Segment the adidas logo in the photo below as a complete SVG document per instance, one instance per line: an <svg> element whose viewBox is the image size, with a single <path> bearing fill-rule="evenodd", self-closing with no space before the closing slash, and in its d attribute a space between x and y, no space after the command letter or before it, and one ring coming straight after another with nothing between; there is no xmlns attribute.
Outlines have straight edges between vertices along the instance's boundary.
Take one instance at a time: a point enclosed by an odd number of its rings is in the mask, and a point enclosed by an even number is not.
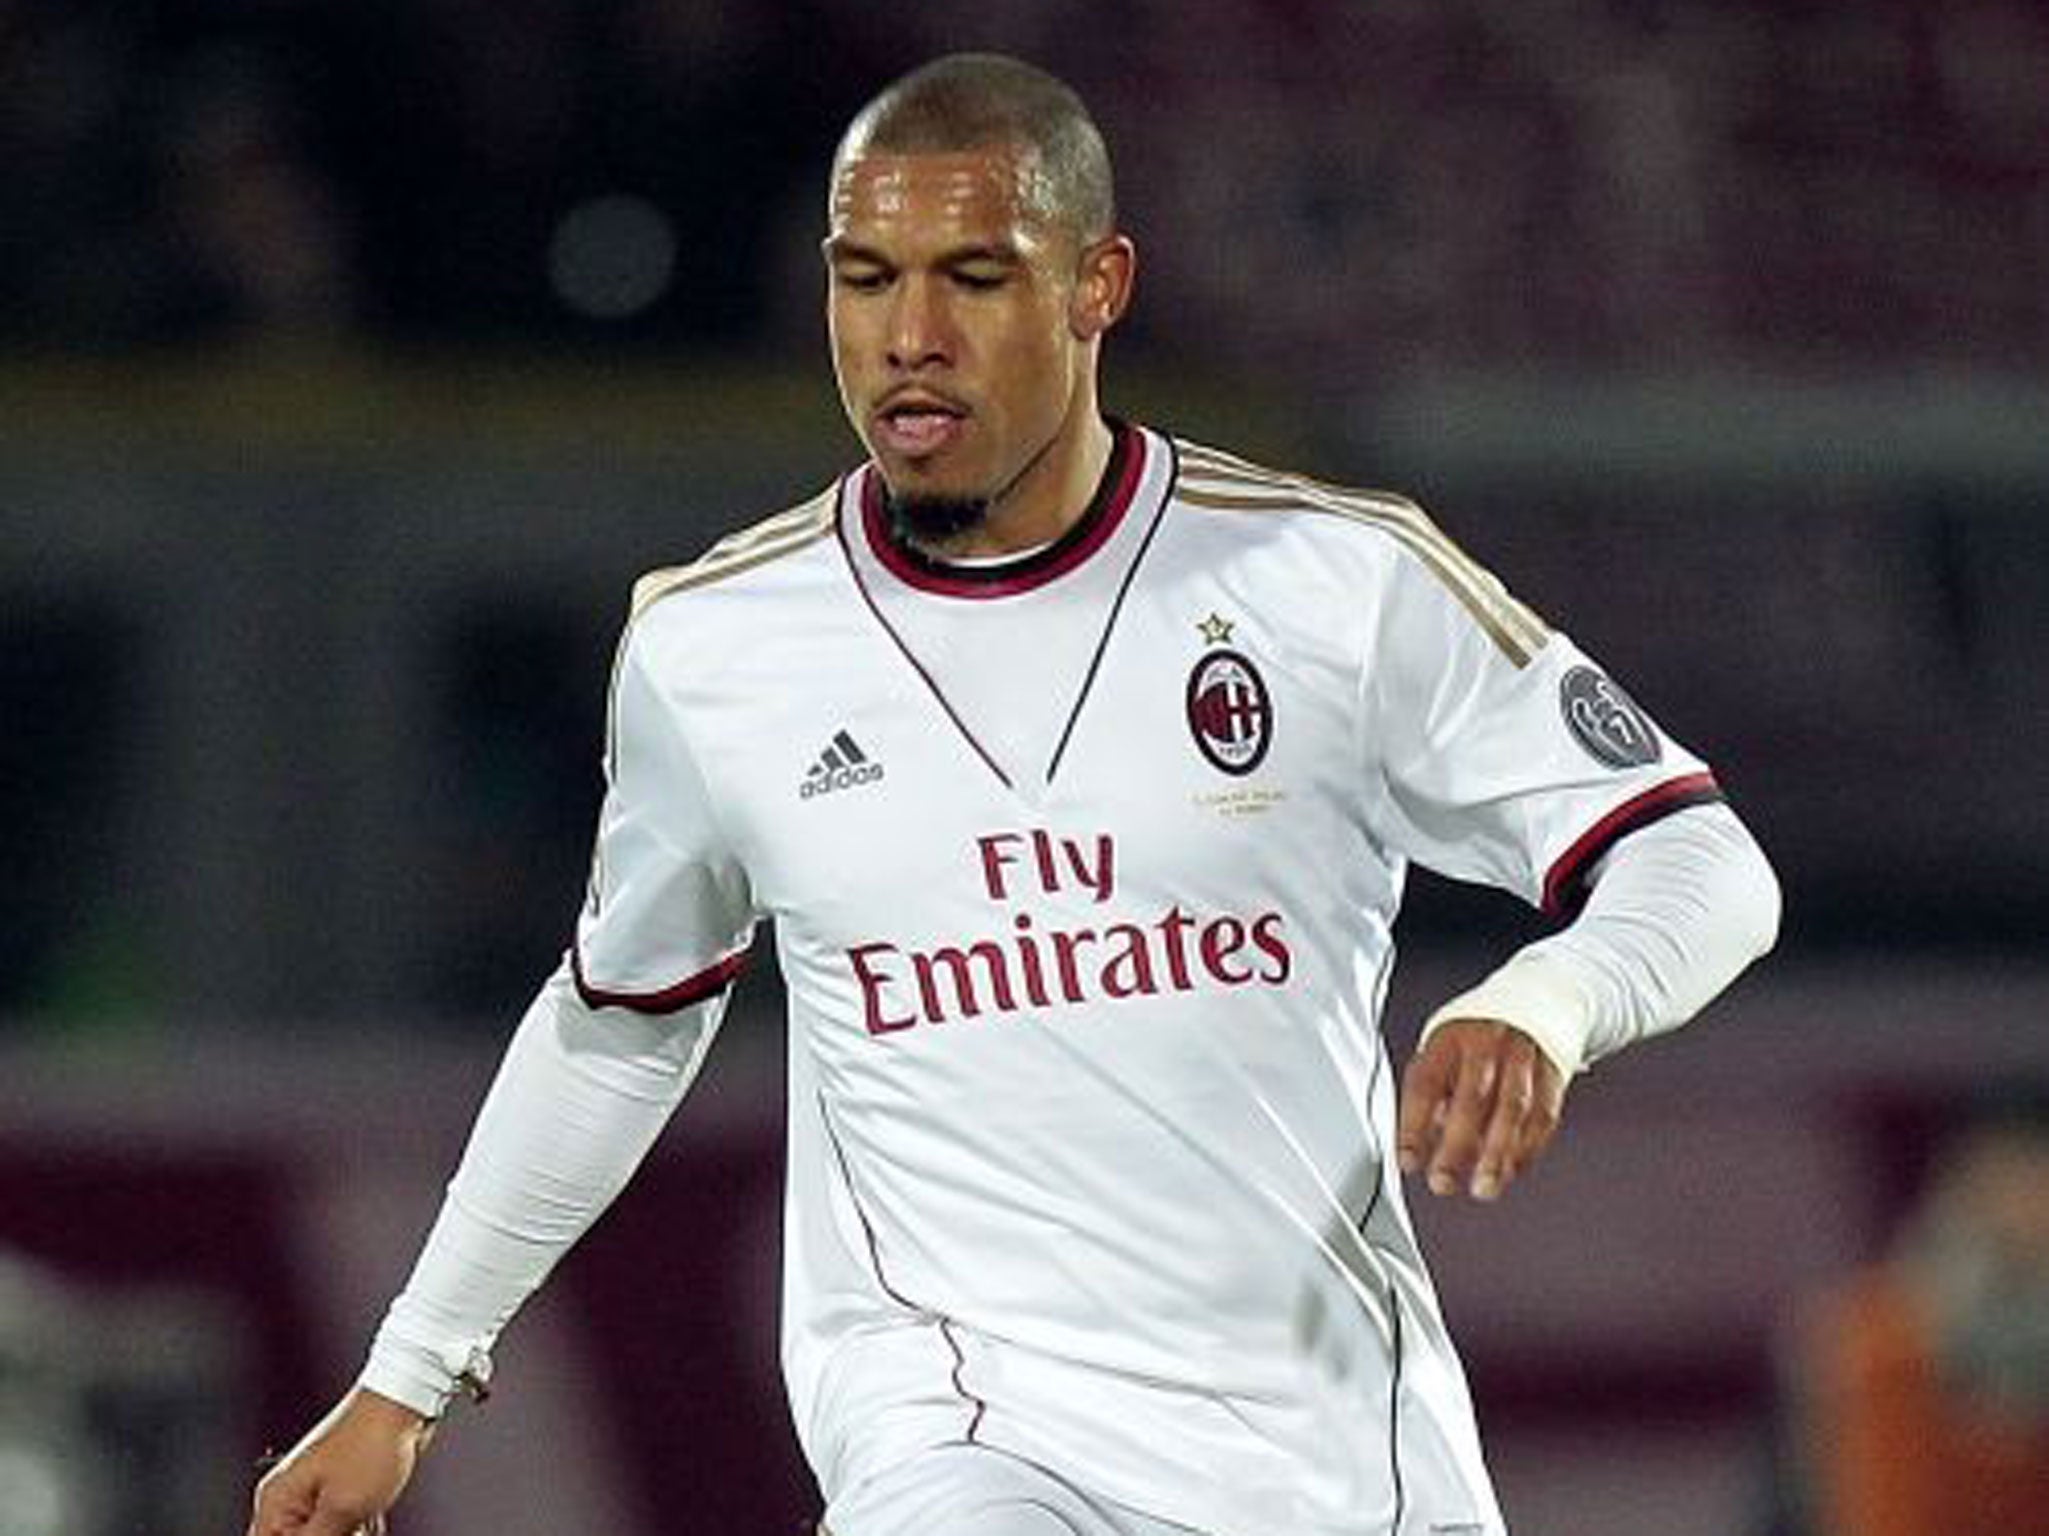
<svg viewBox="0 0 2049 1536"><path fill-rule="evenodd" d="M878 781L884 776L883 765L868 758L845 729L837 731L820 757L809 769L800 787L800 797L805 799Z"/></svg>

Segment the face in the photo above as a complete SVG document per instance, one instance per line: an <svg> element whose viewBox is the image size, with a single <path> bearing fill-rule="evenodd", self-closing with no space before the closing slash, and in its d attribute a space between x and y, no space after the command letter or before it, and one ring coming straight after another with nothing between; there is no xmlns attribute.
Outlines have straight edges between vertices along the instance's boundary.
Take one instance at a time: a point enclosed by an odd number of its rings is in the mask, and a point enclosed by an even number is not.
<svg viewBox="0 0 2049 1536"><path fill-rule="evenodd" d="M1031 205L1031 156L993 148L946 153L855 152L837 166L830 203L828 318L836 373L844 407L895 499L1028 510L1035 499L1049 502L1069 494L1064 480L1095 417L1093 376L1096 340L1123 306L1116 271L1105 282L1099 247L1088 251Z"/></svg>

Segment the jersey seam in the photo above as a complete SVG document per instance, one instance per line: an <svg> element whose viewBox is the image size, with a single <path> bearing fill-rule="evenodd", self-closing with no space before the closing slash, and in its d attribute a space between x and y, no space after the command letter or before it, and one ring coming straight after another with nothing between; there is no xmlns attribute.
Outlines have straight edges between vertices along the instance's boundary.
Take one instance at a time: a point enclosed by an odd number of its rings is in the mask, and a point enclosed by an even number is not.
<svg viewBox="0 0 2049 1536"><path fill-rule="evenodd" d="M1378 1123L1373 1117L1372 1102L1383 1073L1393 1069L1385 1036L1380 1034L1366 1090L1367 1117L1366 1126L1378 1169L1372 1193L1357 1226L1362 1249L1384 1285L1390 1329L1391 1380L1389 1400L1388 1457L1395 1506L1389 1532L1398 1534L1405 1511L1406 1500L1400 1448L1400 1397L1403 1355L1403 1327L1400 1288L1391 1269L1384 1264L1368 1229L1386 1193L1387 1181L1399 1175L1388 1161Z"/></svg>
<svg viewBox="0 0 2049 1536"><path fill-rule="evenodd" d="M1389 1408L1388 1451L1394 1502L1390 1530L1398 1536L1406 1511L1406 1490L1402 1464L1400 1425L1403 1369L1404 1360L1402 1306L1398 1292L1391 1288L1389 1297L1392 1328L1392 1358Z"/></svg>
<svg viewBox="0 0 2049 1536"><path fill-rule="evenodd" d="M920 1304L898 1291L886 1276L879 1251L879 1241L854 1182L849 1162L835 1127L823 1090L817 1092L820 1119L840 1170L841 1180L865 1238L871 1271L886 1296L915 1317L933 1321L955 1362L948 1376L954 1390L972 1410L964 1436L967 1443L981 1443L975 1439L989 1404L966 1388L961 1375L967 1361L951 1331L955 1322L948 1314Z"/></svg>

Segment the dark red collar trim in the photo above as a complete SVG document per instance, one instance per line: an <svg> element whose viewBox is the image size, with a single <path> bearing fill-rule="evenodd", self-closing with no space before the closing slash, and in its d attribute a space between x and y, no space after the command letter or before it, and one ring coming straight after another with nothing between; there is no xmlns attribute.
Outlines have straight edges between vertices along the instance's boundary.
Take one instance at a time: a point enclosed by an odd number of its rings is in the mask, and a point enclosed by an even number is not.
<svg viewBox="0 0 2049 1536"><path fill-rule="evenodd" d="M981 599L1015 595L1038 587L1075 569L1105 544L1121 523L1132 502L1145 467L1146 447L1143 434L1122 421L1112 421L1113 450L1095 494L1081 518L1052 544L1013 561L977 566L952 565L901 545L892 538L882 500L882 480L872 465L865 467L859 493L863 528L871 549L889 573L920 590L947 596Z"/></svg>

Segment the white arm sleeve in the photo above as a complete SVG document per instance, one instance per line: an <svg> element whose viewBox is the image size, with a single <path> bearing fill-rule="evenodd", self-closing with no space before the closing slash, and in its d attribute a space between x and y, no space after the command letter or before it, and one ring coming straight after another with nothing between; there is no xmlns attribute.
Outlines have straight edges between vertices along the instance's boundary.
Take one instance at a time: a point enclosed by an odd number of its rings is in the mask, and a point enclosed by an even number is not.
<svg viewBox="0 0 2049 1536"><path fill-rule="evenodd" d="M745 869L721 830L712 796L684 731L677 695L687 671L687 645L641 607L627 627L613 676L606 775L590 888L570 955L533 1001L515 1033L415 1270L374 1340L362 1385L429 1415L438 1414L462 1378L485 1379L494 1340L517 1309L630 1178L693 1079L723 1014L729 983L744 961L755 921Z"/></svg>
<svg viewBox="0 0 2049 1536"><path fill-rule="evenodd" d="M650 1016L615 1007L596 1012L581 1000L566 965L546 983L522 1019L482 1108L444 1203L406 1287L392 1305L373 1343L360 1384L430 1417L439 1416L462 1376L488 1379L490 1348L513 1314L621 1189L649 1150L699 1068L725 1006L726 990L675 1014Z"/></svg>
<svg viewBox="0 0 2049 1536"><path fill-rule="evenodd" d="M1775 942L1781 907L1780 889L1769 863L1743 824L1724 804L1694 806L1636 830L1616 843L1591 870L1592 888L1583 910L1568 927L1521 950L1481 984L1438 1008L1424 1027L1423 1040L1451 1019L1480 1018L1503 1021L1528 1034L1567 1076L1635 1041L1676 1028L1694 1015Z"/></svg>

